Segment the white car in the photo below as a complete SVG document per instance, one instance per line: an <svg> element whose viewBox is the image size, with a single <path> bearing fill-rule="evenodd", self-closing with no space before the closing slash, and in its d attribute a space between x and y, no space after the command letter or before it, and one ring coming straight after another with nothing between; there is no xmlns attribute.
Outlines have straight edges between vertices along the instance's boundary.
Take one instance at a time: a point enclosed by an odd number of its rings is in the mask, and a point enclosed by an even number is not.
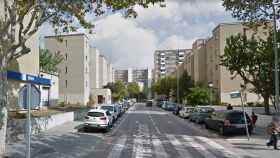
<svg viewBox="0 0 280 158"><path fill-rule="evenodd" d="M105 105L101 105L96 108L98 109L105 110L109 111L112 117L113 122L115 122L117 120L118 116L118 112L116 106L112 104L108 104L108 106L106 103Z"/></svg>
<svg viewBox="0 0 280 158"><path fill-rule="evenodd" d="M85 130L89 128L95 128L102 129L106 131L107 131L111 128L113 121L112 115L111 115L109 111L105 110L93 109L87 113L85 117L84 124Z"/></svg>
<svg viewBox="0 0 280 158"><path fill-rule="evenodd" d="M179 116L183 118L189 118L190 115L194 110L196 108L192 107L183 107L179 112Z"/></svg>

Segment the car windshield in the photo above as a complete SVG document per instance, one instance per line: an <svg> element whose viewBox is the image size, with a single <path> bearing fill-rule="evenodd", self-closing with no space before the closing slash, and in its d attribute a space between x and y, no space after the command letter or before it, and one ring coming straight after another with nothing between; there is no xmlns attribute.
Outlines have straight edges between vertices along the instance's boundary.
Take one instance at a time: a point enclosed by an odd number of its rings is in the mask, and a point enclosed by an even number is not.
<svg viewBox="0 0 280 158"><path fill-rule="evenodd" d="M185 111L188 112L193 112L195 110L192 108L186 108Z"/></svg>
<svg viewBox="0 0 280 158"><path fill-rule="evenodd" d="M114 107L112 106L101 106L101 109L111 111L115 110L114 109Z"/></svg>
<svg viewBox="0 0 280 158"><path fill-rule="evenodd" d="M204 107L206 108L200 108L198 111L202 113L210 113L214 111L214 109L212 108L208 108Z"/></svg>
<svg viewBox="0 0 280 158"><path fill-rule="evenodd" d="M104 116L104 113L100 112L88 112L87 115L93 117L100 117Z"/></svg>
<svg viewBox="0 0 280 158"><path fill-rule="evenodd" d="M241 113L231 113L228 115L228 119L229 119L231 123L242 124L246 123L245 122L244 116L243 113L239 112ZM249 118L247 114L246 115L247 121L249 121Z"/></svg>

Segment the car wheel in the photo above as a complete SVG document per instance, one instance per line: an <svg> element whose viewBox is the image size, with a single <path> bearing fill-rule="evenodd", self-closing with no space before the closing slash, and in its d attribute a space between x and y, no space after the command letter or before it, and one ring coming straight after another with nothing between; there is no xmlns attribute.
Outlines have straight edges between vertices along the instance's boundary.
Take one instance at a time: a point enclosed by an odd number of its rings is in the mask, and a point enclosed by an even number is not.
<svg viewBox="0 0 280 158"><path fill-rule="evenodd" d="M207 123L204 124L205 129L209 129L209 125L208 127Z"/></svg>
<svg viewBox="0 0 280 158"><path fill-rule="evenodd" d="M222 127L219 127L219 133L221 136L225 136L225 134L224 127L220 126Z"/></svg>

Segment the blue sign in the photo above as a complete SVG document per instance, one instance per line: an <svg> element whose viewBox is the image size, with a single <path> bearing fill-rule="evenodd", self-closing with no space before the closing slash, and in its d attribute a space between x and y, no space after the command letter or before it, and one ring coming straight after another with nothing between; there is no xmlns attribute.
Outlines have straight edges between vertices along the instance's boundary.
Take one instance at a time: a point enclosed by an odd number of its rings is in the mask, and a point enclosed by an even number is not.
<svg viewBox="0 0 280 158"><path fill-rule="evenodd" d="M7 78L10 79L14 80L23 81L30 83L43 85L47 85L51 86L51 80L49 79L44 78L31 75L12 71L8 71L7 74Z"/></svg>
<svg viewBox="0 0 280 158"><path fill-rule="evenodd" d="M25 85L25 86L21 88L19 92L19 96L18 100L19 106L25 109L28 109L28 97L30 94L30 100L31 98L30 103L32 108L36 107L40 105L41 96L41 92L40 91L36 86L32 85L30 86L31 90L29 91L32 93L28 94L28 85Z"/></svg>

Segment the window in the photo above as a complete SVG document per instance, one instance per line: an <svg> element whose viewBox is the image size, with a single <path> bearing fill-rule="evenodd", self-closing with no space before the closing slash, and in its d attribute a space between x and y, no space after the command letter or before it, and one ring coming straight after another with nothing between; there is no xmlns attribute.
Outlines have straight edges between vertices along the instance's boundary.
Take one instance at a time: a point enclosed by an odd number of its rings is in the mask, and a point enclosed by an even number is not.
<svg viewBox="0 0 280 158"><path fill-rule="evenodd" d="M65 43L66 49L68 46L67 39L66 41L65 39Z"/></svg>
<svg viewBox="0 0 280 158"><path fill-rule="evenodd" d="M69 59L68 58L68 54L66 52L65 56L65 60Z"/></svg>
<svg viewBox="0 0 280 158"><path fill-rule="evenodd" d="M65 82L65 87L67 88L68 83L66 79Z"/></svg>
<svg viewBox="0 0 280 158"><path fill-rule="evenodd" d="M68 69L66 65L65 70L66 75L68 73Z"/></svg>
<svg viewBox="0 0 280 158"><path fill-rule="evenodd" d="M86 62L88 58L86 55Z"/></svg>
<svg viewBox="0 0 280 158"><path fill-rule="evenodd" d="M88 81L86 81L86 87L88 87Z"/></svg>

